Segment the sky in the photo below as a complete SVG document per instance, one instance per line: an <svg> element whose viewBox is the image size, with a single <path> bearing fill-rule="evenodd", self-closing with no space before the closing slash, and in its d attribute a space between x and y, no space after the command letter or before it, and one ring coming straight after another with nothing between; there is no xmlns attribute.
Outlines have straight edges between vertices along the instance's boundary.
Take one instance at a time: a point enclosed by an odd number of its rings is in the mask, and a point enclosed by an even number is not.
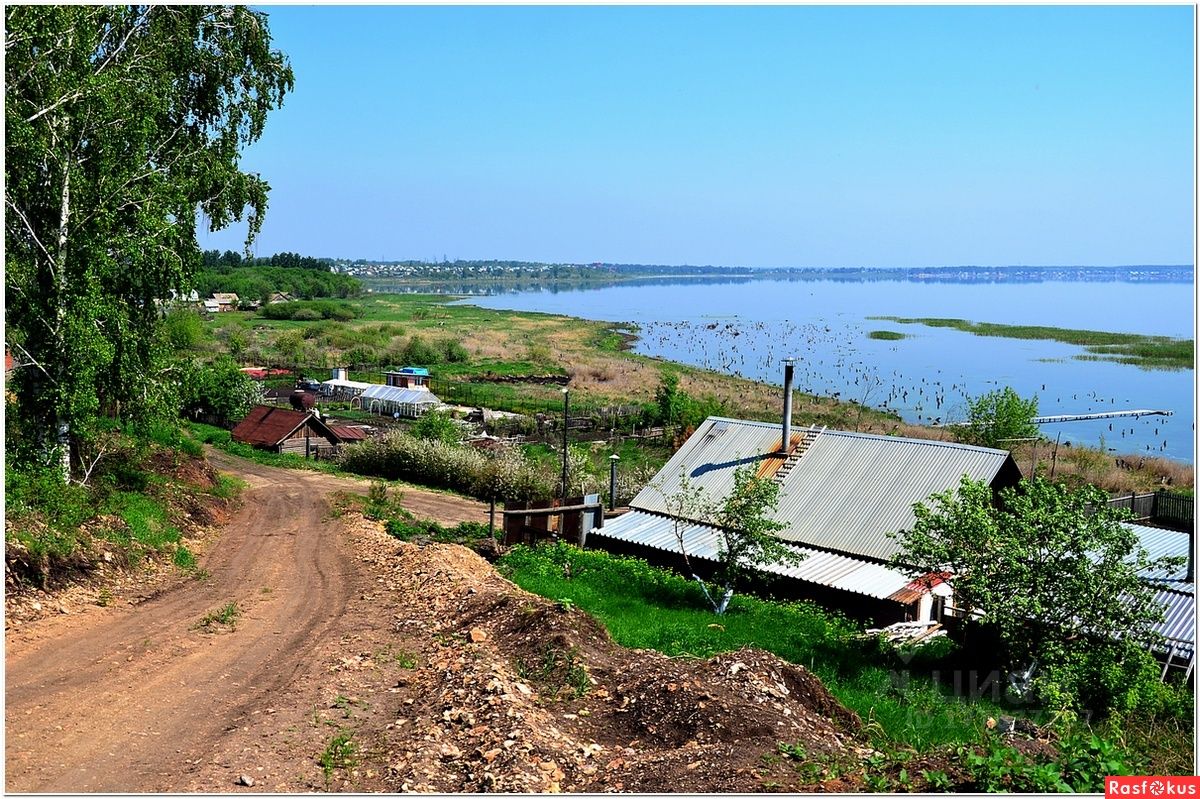
<svg viewBox="0 0 1200 799"><path fill-rule="evenodd" d="M470 259L785 267L1192 264L1195 228L1193 10L1191 6L978 6L558 7L268 6L273 44L289 56L297 83L258 141L244 152L243 168L261 173L272 186L269 211L253 251L374 260ZM244 225L199 238L204 249L242 249Z"/></svg>

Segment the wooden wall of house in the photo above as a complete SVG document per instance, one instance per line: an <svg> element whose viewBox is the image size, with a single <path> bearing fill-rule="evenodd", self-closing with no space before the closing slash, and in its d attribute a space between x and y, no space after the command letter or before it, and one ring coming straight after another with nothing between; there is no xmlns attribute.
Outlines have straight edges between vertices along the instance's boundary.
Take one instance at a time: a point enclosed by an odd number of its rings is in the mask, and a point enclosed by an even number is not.
<svg viewBox="0 0 1200 799"><path fill-rule="evenodd" d="M310 450L314 455L318 447L325 447L336 446L337 442L327 437L306 425L301 427L288 438L281 442L275 450L280 453L296 454L304 457ZM306 434L308 443L306 447Z"/></svg>

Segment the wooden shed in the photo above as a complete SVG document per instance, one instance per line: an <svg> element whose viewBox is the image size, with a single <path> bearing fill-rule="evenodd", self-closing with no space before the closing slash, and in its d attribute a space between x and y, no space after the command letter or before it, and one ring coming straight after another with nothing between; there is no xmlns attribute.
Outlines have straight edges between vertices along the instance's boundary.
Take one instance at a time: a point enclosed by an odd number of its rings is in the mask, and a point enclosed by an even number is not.
<svg viewBox="0 0 1200 799"><path fill-rule="evenodd" d="M267 406L257 406L234 428L231 434L234 441L277 452L297 454L306 457L335 448L344 440L314 414Z"/></svg>

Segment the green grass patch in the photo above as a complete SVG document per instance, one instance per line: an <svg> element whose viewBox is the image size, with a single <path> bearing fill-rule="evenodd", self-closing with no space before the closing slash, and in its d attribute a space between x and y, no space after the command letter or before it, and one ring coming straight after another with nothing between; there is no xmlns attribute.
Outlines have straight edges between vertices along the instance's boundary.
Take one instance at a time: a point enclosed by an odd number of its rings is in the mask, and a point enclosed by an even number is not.
<svg viewBox="0 0 1200 799"><path fill-rule="evenodd" d="M158 552L179 541L181 536L180 531L170 523L167 512L162 502L146 494L124 491L112 492L105 504L105 512L118 516L124 523L124 529L115 526L106 536L127 547L131 564L136 562L145 552Z"/></svg>
<svg viewBox="0 0 1200 799"><path fill-rule="evenodd" d="M234 629L242 611L236 601L231 600L221 607L204 615L195 626L199 629L208 630L221 626Z"/></svg>
<svg viewBox="0 0 1200 799"><path fill-rule="evenodd" d="M352 733L341 731L331 739L317 758L317 762L321 766L327 785L336 769L350 769L357 765L357 747L352 739Z"/></svg>
<svg viewBox="0 0 1200 799"><path fill-rule="evenodd" d="M895 341L904 339L908 337L906 334L895 331L883 330L873 330L868 333L869 338L878 340Z"/></svg>
<svg viewBox="0 0 1200 799"><path fill-rule="evenodd" d="M951 328L976 335L1022 339L1052 340L1084 347L1091 354L1074 356L1080 360L1109 361L1134 365L1148 369L1191 369L1194 361L1194 341L1161 336L1072 329L1043 326L1009 325L950 318L915 318L888 316L873 316L867 318L906 324L921 324L932 327Z"/></svg>

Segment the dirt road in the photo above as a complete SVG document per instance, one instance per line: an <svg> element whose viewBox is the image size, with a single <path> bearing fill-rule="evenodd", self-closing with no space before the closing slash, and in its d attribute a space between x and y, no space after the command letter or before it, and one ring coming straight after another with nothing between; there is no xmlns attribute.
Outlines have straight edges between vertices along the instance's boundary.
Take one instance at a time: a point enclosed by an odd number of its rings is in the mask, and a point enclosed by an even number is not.
<svg viewBox="0 0 1200 799"><path fill-rule="evenodd" d="M241 510L219 535L198 564L207 578L179 577L137 605L101 608L50 618L6 635L6 787L7 791L106 792L229 791L241 772L253 777L262 791L322 789L314 759L328 734L320 712L329 706L328 683L347 647L388 628L393 608L374 599L375 576L361 558L349 526L331 516L327 494L335 489L366 490L365 482L305 472L275 469L212 453L213 464L249 482ZM411 488L404 492L404 504L416 514L446 523L488 520L484 504ZM240 613L233 627L202 619L232 601ZM372 786L368 774L359 785Z"/></svg>

